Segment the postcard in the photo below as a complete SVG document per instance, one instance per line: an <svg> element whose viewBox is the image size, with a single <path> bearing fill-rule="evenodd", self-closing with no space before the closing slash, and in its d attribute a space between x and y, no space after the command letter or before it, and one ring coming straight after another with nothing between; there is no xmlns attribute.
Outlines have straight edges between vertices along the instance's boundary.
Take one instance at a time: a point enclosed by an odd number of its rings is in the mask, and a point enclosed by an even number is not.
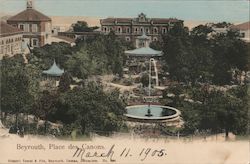
<svg viewBox="0 0 250 164"><path fill-rule="evenodd" d="M80 163L91 164L231 164L250 164L250 142L249 138L250 102L250 24L249 15L250 9L249 0L239 0L235 1L225 0L212 1L206 0L84 0L1 0L0 52L1 76L0 141L0 164L76 164Z"/></svg>

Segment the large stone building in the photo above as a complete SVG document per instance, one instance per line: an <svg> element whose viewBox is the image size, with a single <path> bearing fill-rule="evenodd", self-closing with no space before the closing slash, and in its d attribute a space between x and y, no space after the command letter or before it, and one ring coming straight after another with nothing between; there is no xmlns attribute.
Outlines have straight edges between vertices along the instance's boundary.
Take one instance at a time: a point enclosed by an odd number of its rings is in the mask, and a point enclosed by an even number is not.
<svg viewBox="0 0 250 164"><path fill-rule="evenodd" d="M33 8L33 4L32 0L28 0L27 2L27 6L26 10L23 11L14 16L13 16L7 20L7 23L24 31L23 36L24 40L31 48L34 47L40 47L48 43L50 43L51 31L52 26L51 22L51 18L41 13Z"/></svg>
<svg viewBox="0 0 250 164"><path fill-rule="evenodd" d="M11 56L12 56L16 54L22 53L22 41L23 37L22 30L21 30L10 25L2 21L1 20L0 29L0 58L1 60L4 55Z"/></svg>
<svg viewBox="0 0 250 164"><path fill-rule="evenodd" d="M114 31L117 35L123 38L127 41L131 41L135 42L136 38L144 33L150 38L150 41L156 41L160 39L162 34L166 34L169 30L170 28L174 26L174 24L179 24L183 26L183 21L181 20L171 18L167 19L163 18L147 18L145 14L141 13L142 14L139 14L137 18L110 18L102 19L100 20L101 28L101 29L104 34L108 34L110 31Z"/></svg>

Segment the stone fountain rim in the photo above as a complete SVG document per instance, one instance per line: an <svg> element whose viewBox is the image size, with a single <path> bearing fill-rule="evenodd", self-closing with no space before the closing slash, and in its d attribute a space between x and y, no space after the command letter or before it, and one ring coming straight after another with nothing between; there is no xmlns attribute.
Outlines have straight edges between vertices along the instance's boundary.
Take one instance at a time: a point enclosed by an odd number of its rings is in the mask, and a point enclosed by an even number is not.
<svg viewBox="0 0 250 164"><path fill-rule="evenodd" d="M150 105L153 106L157 107L166 108L172 110L176 112L175 114L169 116L157 117L151 116L153 117L148 117L144 116L146 117L132 115L128 114L125 114L126 117L131 118L137 119L148 120L167 120L175 118L179 116L180 116L181 112L177 109L173 107L169 106L157 105ZM133 105L131 106L127 106L126 109L128 109L138 107L144 107L142 106L148 107L148 105Z"/></svg>

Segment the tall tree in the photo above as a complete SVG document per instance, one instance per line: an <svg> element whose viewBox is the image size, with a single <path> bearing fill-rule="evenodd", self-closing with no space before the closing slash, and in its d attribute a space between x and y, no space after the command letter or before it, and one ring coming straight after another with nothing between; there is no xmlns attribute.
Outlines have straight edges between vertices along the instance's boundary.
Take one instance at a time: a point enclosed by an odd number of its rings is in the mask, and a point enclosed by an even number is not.
<svg viewBox="0 0 250 164"><path fill-rule="evenodd" d="M169 72L171 78L178 81L187 83L191 83L193 85L198 82L207 83L212 83L221 85L226 84L231 84L232 70L239 69L240 71L247 70L247 59L248 55L247 44L240 39L239 32L230 30L226 33L213 33L212 27L207 25L200 25L192 29L190 33L187 29L181 26L175 26L169 31L167 35L163 36L163 50L164 54L163 59L165 64L163 66L164 70Z"/></svg>
<svg viewBox="0 0 250 164"><path fill-rule="evenodd" d="M189 79L188 73L191 66L192 57L191 46L190 38L188 37L188 33L187 29L182 27L183 26L174 26L169 32L167 35L163 36L163 50L164 54L163 58L166 64L163 67L164 70L170 73L170 77L175 80L180 81L187 82Z"/></svg>
<svg viewBox="0 0 250 164"><path fill-rule="evenodd" d="M105 52L108 58L108 64L110 67L111 71L115 74L120 74L118 75L122 76L123 70L122 68L124 56L125 56L123 47L120 40L117 37L113 31L111 31L105 40L105 44L106 50Z"/></svg>
<svg viewBox="0 0 250 164"><path fill-rule="evenodd" d="M246 87L240 86L227 91L221 91L217 89L208 88L206 89L201 89L200 92L201 93L197 100L201 103L202 108L199 108L200 114L199 116L201 120L200 121L199 129L203 129L208 130L215 132L219 132L223 130L225 131L226 138L228 138L229 132L233 132L236 134L240 134L246 132L246 127L248 118L247 117L246 102L244 102L246 99Z"/></svg>
<svg viewBox="0 0 250 164"><path fill-rule="evenodd" d="M75 32L92 32L96 29L98 29L98 27L97 26L93 27L89 27L86 21L76 21L78 22L72 25L74 33Z"/></svg>
<svg viewBox="0 0 250 164"><path fill-rule="evenodd" d="M72 78L70 73L66 72L60 77L60 79L58 89L60 92L65 92L69 90L70 88L71 83L72 85L73 78Z"/></svg>
<svg viewBox="0 0 250 164"><path fill-rule="evenodd" d="M39 78L39 74L36 68L29 65L24 64L24 60L22 56L23 55L15 55L17 56L9 57L4 57L2 61L1 62L1 94L4 96L1 96L1 107L2 111L6 113L15 114L16 118L16 128L18 125L18 117L20 113L28 113L33 103L37 96L37 91L39 91L39 86L38 81L35 77Z"/></svg>
<svg viewBox="0 0 250 164"><path fill-rule="evenodd" d="M48 90L44 90L40 95L40 97L37 102L34 106L35 110L33 114L42 119L45 120L44 127L44 133L47 134L47 129L48 122L50 115L52 115L57 109L56 110L56 105L58 101L58 95L56 93L47 91Z"/></svg>
<svg viewBox="0 0 250 164"><path fill-rule="evenodd" d="M90 83L85 86L79 87L69 91L64 95L61 101L62 103L64 113L60 113L60 114L68 117L60 117L61 121L70 124L74 124L79 127L82 133L86 133L91 130L104 131L112 131L119 130L123 124L122 122L123 114L125 111L124 105L118 96L116 92L105 93L100 86L93 83Z"/></svg>
<svg viewBox="0 0 250 164"><path fill-rule="evenodd" d="M193 43L194 45L203 46L209 46L210 40L211 34L214 30L210 26L206 25L200 25L195 27L191 30L190 35L191 39L192 37Z"/></svg>
<svg viewBox="0 0 250 164"><path fill-rule="evenodd" d="M212 49L214 56L214 66L213 70L214 76L213 80L215 84L230 84L231 78L231 74L230 70L232 69L236 69L236 68L242 71L247 69L247 56L248 58L247 49L247 45L241 39L240 41L239 33L236 31L229 31L225 34L227 35L221 34L219 34L215 36L212 42Z"/></svg>

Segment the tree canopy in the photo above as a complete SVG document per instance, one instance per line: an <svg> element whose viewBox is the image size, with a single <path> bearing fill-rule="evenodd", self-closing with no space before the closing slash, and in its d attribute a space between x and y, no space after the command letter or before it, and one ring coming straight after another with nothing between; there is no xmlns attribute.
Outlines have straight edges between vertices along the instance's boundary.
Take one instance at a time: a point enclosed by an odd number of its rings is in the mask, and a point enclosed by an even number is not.
<svg viewBox="0 0 250 164"><path fill-rule="evenodd" d="M122 75L122 67L125 59L124 48L121 41L112 33L108 34L110 35L104 36L97 36L94 40L84 41L78 43L78 47L75 49L78 49L69 59L66 64L66 67L71 74L79 78L83 78L83 79L89 76L90 75L101 75L105 73L110 73Z"/></svg>
<svg viewBox="0 0 250 164"><path fill-rule="evenodd" d="M32 111L32 107L33 103L37 100L38 96L37 96L40 89L39 82L40 76L38 68L36 66L24 63L23 55L17 55L13 57L4 57L1 62L1 94L5 96L1 96L1 110L7 114L16 114L16 125L17 127L18 115L20 113L29 113Z"/></svg>
<svg viewBox="0 0 250 164"><path fill-rule="evenodd" d="M77 23L73 24L72 23L73 31L76 32L92 32L96 29L98 29L98 27L97 26L91 27L89 27L86 21L77 21Z"/></svg>
<svg viewBox="0 0 250 164"><path fill-rule="evenodd" d="M199 25L191 30L190 32L184 27L178 26L174 27L164 36L162 41L163 49L164 54L163 59L165 61L164 70L170 73L170 77L174 80L181 82L189 83L193 84L197 82L210 83L222 85L231 83L231 71L234 69L238 69L242 71L247 69L247 59L248 55L247 44L241 40L238 32L230 30L225 33L214 33L212 27L207 25Z"/></svg>
<svg viewBox="0 0 250 164"><path fill-rule="evenodd" d="M177 85L169 88L164 92L163 97L165 99L169 99L167 95L168 93L172 93L175 95L170 102L165 100L169 105L174 106L181 110L184 121L184 127L183 132L188 134L193 133L197 131L209 131L211 135L211 133L218 133L225 132L227 138L230 131L236 134L247 134L248 114L248 100L249 96L247 92L248 92L248 85L236 86L225 91L221 90L217 87L213 88L213 86L206 85L208 86L185 87Z"/></svg>
<svg viewBox="0 0 250 164"><path fill-rule="evenodd" d="M50 116L51 120L55 120L60 121L66 124L73 125L77 128L81 130L82 133L86 133L86 132L95 130L96 131L116 131L123 127L123 115L125 112L125 107L123 102L119 99L119 95L116 91L112 91L105 93L102 88L102 87L95 83L89 83L81 87L77 87L64 93L59 96L57 106L58 110L56 110L55 114Z"/></svg>

